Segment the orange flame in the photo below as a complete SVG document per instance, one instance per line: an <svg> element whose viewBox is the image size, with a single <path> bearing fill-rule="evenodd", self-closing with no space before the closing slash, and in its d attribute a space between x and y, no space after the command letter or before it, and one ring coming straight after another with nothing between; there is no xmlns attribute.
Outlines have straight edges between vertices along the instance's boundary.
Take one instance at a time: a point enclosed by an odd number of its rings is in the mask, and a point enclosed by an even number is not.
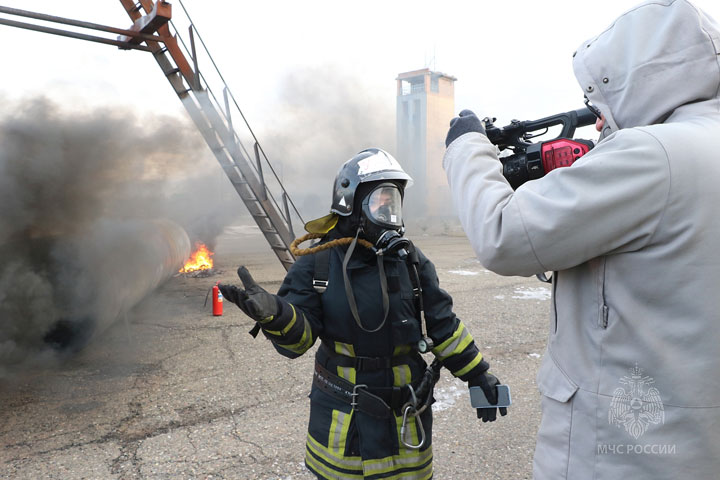
<svg viewBox="0 0 720 480"><path fill-rule="evenodd" d="M195 245L195 251L191 254L190 258L179 271L181 273L186 273L209 269L213 268L213 261L211 257L215 254L202 243L198 241Z"/></svg>

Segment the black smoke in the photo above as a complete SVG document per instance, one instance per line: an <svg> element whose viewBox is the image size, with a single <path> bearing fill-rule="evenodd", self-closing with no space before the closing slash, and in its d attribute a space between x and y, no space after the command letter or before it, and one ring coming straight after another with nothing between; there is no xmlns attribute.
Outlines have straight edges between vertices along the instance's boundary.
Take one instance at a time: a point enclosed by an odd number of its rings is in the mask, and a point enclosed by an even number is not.
<svg viewBox="0 0 720 480"><path fill-rule="evenodd" d="M53 347L67 347L69 342L83 343L98 324L113 320L133 305L113 304L112 300L129 255L135 255L142 262L157 254L158 248L146 234L145 222L160 218L170 220L184 227L192 241L202 241L212 247L216 237L243 207L230 185L194 126L190 122L167 116L139 116L127 109L96 109L88 111L69 111L44 98L34 98L21 102L4 104L4 113L0 115L0 378L31 364L40 363L53 356Z"/></svg>

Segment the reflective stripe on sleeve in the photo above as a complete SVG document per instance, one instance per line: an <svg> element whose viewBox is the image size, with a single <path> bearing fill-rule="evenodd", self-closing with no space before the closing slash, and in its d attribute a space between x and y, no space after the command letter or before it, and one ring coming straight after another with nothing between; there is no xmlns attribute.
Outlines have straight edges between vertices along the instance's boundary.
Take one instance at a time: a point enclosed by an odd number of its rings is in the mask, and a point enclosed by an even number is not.
<svg viewBox="0 0 720 480"><path fill-rule="evenodd" d="M301 317L304 329L301 338L297 343L291 344L282 344L277 341L275 342L277 346L284 349L300 355L304 353L312 347L314 341L311 328L309 322L307 322L301 312ZM290 323L294 323L296 316L296 309L291 305L293 312L293 321Z"/></svg>
<svg viewBox="0 0 720 480"><path fill-rule="evenodd" d="M453 355L461 353L473 341L473 337L465 327L462 321L460 321L453 335L431 350L441 361Z"/></svg>
<svg viewBox="0 0 720 480"><path fill-rule="evenodd" d="M274 331L266 329L266 333L276 336L284 336L294 325L297 319L297 313L294 306L290 304L293 313L291 319L286 326L279 331Z"/></svg>
<svg viewBox="0 0 720 480"><path fill-rule="evenodd" d="M459 377L467 373L471 370L481 362L483 358L482 353L478 352L474 359L463 368L459 370L451 372L454 376Z"/></svg>

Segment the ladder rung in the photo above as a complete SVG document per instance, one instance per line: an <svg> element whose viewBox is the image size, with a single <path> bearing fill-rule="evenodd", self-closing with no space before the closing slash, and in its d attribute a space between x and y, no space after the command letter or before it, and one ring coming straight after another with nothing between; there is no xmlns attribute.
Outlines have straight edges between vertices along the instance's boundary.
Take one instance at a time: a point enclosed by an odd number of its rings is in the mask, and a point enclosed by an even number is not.
<svg viewBox="0 0 720 480"><path fill-rule="evenodd" d="M291 223L284 218L289 215L288 198L283 198L285 204L281 204L265 183L260 163L259 145L255 144L255 158L248 157L239 135L235 132L229 114L229 91L225 85L227 114L225 119L221 108L212 98L205 99L200 93L206 90L211 93L210 85L201 85L196 61L194 67L187 63L187 59L176 57L174 43L153 42L153 55L177 95L183 100L190 98L195 100L184 104L195 124L229 179L268 243L287 270L295 260L286 243L292 233ZM154 2L138 0L125 0L123 4L135 24L140 25L145 22L144 28L149 31L169 20L169 12L161 13L159 7L161 2ZM147 11L147 6L158 3L156 15ZM175 36L177 41L183 41L179 33ZM141 39L137 38L132 43L141 43ZM190 32L191 38L194 30L192 26ZM254 165L256 159L259 165Z"/></svg>

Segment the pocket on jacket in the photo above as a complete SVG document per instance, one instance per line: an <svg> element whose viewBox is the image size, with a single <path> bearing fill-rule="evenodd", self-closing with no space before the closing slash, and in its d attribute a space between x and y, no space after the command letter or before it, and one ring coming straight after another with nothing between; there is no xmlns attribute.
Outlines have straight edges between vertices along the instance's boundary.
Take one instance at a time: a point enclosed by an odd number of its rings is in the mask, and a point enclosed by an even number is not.
<svg viewBox="0 0 720 480"><path fill-rule="evenodd" d="M578 386L564 374L560 368L556 364L550 352L546 350L536 378L539 391L543 395L559 402L568 402L578 389Z"/></svg>
<svg viewBox="0 0 720 480"><path fill-rule="evenodd" d="M402 319L393 319L391 323L392 337L394 346L409 345L415 345L421 338L420 327L417 320L413 318L404 318Z"/></svg>
<svg viewBox="0 0 720 480"><path fill-rule="evenodd" d="M537 480L552 479L566 479L568 470L571 432L573 425L573 398L578 388L556 365L550 354L546 352L537 377L538 388L541 392L542 412L542 418L537 438L535 454L533 464L533 478Z"/></svg>

